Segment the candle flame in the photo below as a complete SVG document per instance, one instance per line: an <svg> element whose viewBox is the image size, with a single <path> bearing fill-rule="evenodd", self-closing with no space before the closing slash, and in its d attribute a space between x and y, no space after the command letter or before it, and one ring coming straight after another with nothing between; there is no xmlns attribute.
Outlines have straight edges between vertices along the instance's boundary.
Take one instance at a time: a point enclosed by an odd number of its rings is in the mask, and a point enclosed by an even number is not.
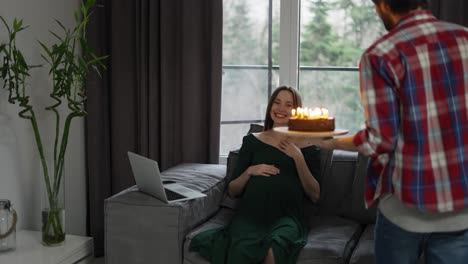
<svg viewBox="0 0 468 264"><path fill-rule="evenodd" d="M292 109L291 114L292 112L292 117L299 119L326 119L329 117L329 113L328 109L324 108L315 107L314 109L306 107L304 108L299 107L296 109Z"/></svg>

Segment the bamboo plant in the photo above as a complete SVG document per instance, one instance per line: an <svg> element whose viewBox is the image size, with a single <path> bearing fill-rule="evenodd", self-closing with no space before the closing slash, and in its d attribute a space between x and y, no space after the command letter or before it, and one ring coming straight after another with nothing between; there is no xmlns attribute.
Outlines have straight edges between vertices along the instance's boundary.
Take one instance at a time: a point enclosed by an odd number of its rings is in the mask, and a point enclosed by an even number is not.
<svg viewBox="0 0 468 264"><path fill-rule="evenodd" d="M49 75L52 80L52 90L50 94L53 103L45 108L55 116L55 138L53 148L53 162L51 171L48 167L46 155L36 117L33 107L30 103L27 91L27 79L30 75L30 70L36 66L28 65L21 51L16 46L16 35L28 27L23 25L23 21L15 18L11 27L1 15L0 18L8 33L8 41L0 46L0 56L3 56L3 63L0 68L0 79L3 83L3 88L8 89L8 101L13 104L19 103L20 110L19 117L29 120L31 123L43 173L48 205L46 220L42 226L43 242L48 245L60 243L65 240L65 232L61 217L62 209L59 203L59 196L63 174L65 156L71 124L74 118L86 116L85 105L86 100L85 81L90 70L95 71L100 77L100 70L105 68L103 62L107 56L97 57L89 46L86 37L86 28L91 14L90 9L94 4L96 0L82 0L80 8L73 13L77 25L72 29L67 29L60 21L55 20L63 32L58 33L50 31L57 42L50 47L39 41L43 51L41 56L50 68ZM67 108L63 129L61 125L62 118L58 109L65 100Z"/></svg>

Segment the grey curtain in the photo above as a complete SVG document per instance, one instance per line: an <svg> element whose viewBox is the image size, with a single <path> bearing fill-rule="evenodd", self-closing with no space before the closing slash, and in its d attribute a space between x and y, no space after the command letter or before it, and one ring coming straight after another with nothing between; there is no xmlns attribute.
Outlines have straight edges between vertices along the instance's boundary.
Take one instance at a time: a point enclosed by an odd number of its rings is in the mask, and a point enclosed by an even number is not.
<svg viewBox="0 0 468 264"><path fill-rule="evenodd" d="M127 151L133 151L158 161L162 170L183 162L217 163L219 154L219 139L221 99L222 53L222 0L199 0L195 1L179 0L98 0L100 7L96 8L88 29L88 38L93 47L99 55L110 55L107 64L108 69L103 74L102 79L94 75L88 79L88 115L86 122L88 203L88 232L94 239L96 256L103 256L103 242L104 220L103 205L104 199L134 184L134 180L127 157Z"/></svg>
<svg viewBox="0 0 468 264"><path fill-rule="evenodd" d="M464 26L468 26L468 16L466 15L468 11L468 2L465 0L430 0L430 8L434 15L440 19L451 22L459 24Z"/></svg>

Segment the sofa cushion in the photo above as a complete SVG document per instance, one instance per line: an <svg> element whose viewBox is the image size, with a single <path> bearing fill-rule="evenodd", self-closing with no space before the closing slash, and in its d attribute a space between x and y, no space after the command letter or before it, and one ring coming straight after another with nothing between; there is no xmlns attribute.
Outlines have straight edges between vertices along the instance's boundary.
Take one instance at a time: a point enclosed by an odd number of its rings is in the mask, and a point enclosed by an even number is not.
<svg viewBox="0 0 468 264"><path fill-rule="evenodd" d="M321 184L321 193L319 201L319 214L324 215L345 216L351 209L351 202L353 182L357 156L357 152L351 152L347 151L335 150L332 157L331 166L324 174Z"/></svg>
<svg viewBox="0 0 468 264"><path fill-rule="evenodd" d="M175 166L164 171L161 174L163 181L169 180L177 182L184 186L201 192L205 192L209 190L222 181L225 181L226 171L226 166L224 165L206 164L188 163L185 163Z"/></svg>
<svg viewBox="0 0 468 264"><path fill-rule="evenodd" d="M229 153L227 161L226 182L226 188L233 176L234 168L237 163L238 158L239 150L234 150ZM227 191L224 194L224 195L220 204L221 207L229 208L234 210L238 207L239 199L228 196Z"/></svg>
<svg viewBox="0 0 468 264"><path fill-rule="evenodd" d="M362 226L358 223L352 220L333 216L317 216L310 221L310 230L308 236L307 243L299 255L298 263L305 264L347 263L362 231Z"/></svg>
<svg viewBox="0 0 468 264"><path fill-rule="evenodd" d="M150 259L156 263L182 263L183 240L188 232L205 221L218 210L218 206L225 188L225 179L226 165L200 164L182 164L162 172L162 179L175 181L185 186L206 193L207 197L167 204L153 197L138 191L136 185L105 200L105 232L106 262L111 263L146 263Z"/></svg>
<svg viewBox="0 0 468 264"><path fill-rule="evenodd" d="M371 224L366 226L364 231L361 236L355 249L353 252L349 263L352 264L375 264L374 247L374 233L375 225Z"/></svg>
<svg viewBox="0 0 468 264"><path fill-rule="evenodd" d="M346 212L346 216L351 218L361 223L366 224L371 224L375 223L377 207L377 202L371 208L366 208L365 201L365 181L367 173L368 162L368 158L360 153L357 158L356 168L352 185L351 210Z"/></svg>
<svg viewBox="0 0 468 264"><path fill-rule="evenodd" d="M237 163L238 158L240 149L236 149L229 152L227 160L227 164L226 179L227 182L231 182L230 181L233 177L234 170Z"/></svg>
<svg viewBox="0 0 468 264"><path fill-rule="evenodd" d="M328 173L330 173L332 165L332 160L333 152L334 151L330 150L320 149L320 174L314 176L321 186L321 190L324 183L324 179ZM306 198L304 201L304 212L307 219L309 219L317 215L319 209L318 204L311 201L310 199ZM309 167L317 161L309 160L305 160ZM322 190L321 195L322 197ZM309 156L312 157L314 156Z"/></svg>
<svg viewBox="0 0 468 264"><path fill-rule="evenodd" d="M263 131L264 127L263 125L257 124L250 124L250 127L248 133L247 131L247 135L254 133L259 133Z"/></svg>

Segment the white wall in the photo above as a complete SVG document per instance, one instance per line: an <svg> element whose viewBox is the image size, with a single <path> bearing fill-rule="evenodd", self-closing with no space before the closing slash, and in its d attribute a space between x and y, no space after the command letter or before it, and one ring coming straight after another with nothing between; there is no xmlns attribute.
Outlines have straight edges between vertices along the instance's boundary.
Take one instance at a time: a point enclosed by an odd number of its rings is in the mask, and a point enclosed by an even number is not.
<svg viewBox="0 0 468 264"><path fill-rule="evenodd" d="M41 191L42 177L40 164L31 126L29 121L18 117L18 105L12 105L7 102L7 90L0 88L0 199L10 199L18 212L20 229L40 230L41 219L40 221L41 201L43 195ZM31 26L19 35L17 45L22 49L29 64L45 64L40 55L41 50L37 40L47 44L53 43L54 39L48 31L53 30L60 32L53 19L59 19L67 28L74 26L73 11L79 6L80 0L0 0L0 14L11 24L14 17L23 18L23 23ZM70 234L85 235L86 229L85 153L84 128L84 120L75 118L70 132L65 167L66 232ZM38 69L34 69L28 82L29 93L37 116L44 144L50 154L52 150L54 131L54 121L51 114L42 109L51 102L48 95L51 87L51 82L48 73L48 66ZM0 43L6 42L6 32L2 24L0 30Z"/></svg>

